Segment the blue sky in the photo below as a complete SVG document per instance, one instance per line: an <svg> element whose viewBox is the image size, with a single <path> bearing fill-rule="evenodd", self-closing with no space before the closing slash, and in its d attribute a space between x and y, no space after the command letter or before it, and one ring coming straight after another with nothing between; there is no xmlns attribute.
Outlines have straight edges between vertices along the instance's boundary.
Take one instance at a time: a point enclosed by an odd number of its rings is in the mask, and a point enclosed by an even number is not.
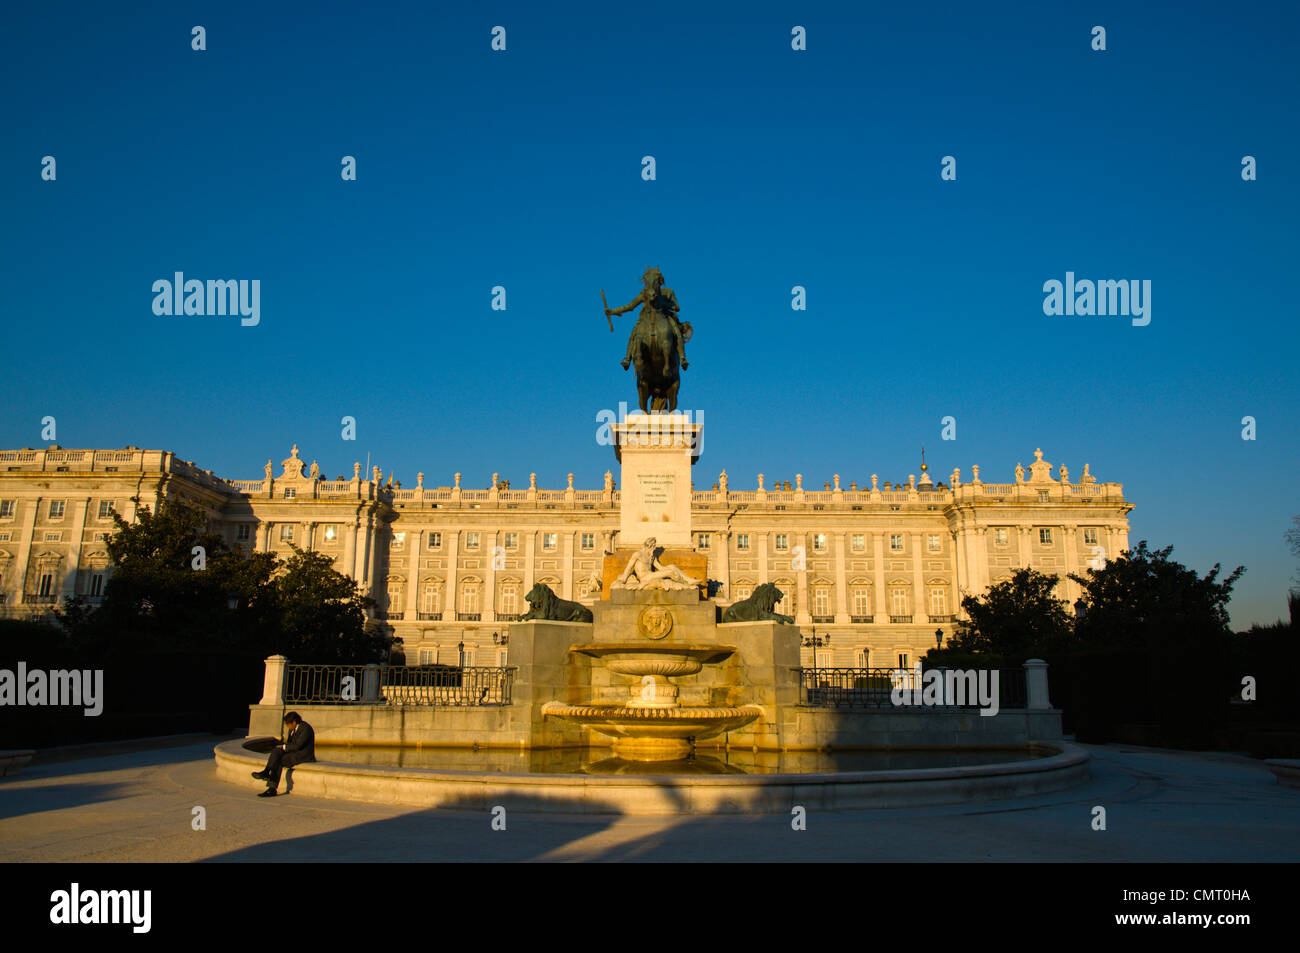
<svg viewBox="0 0 1300 953"><path fill-rule="evenodd" d="M40 446L40 418L55 415L62 446L166 448L230 478L255 478L295 442L332 477L367 456L404 481L485 486L494 470L513 482L598 487L614 456L595 441L597 411L635 399L632 375L619 368L632 315L608 332L598 295L626 304L647 264L659 265L695 330L680 399L705 416L705 452L695 478L707 486L724 467L737 490L767 479L906 480L925 444L933 472L1009 481L1039 446L1049 461L1125 484L1133 531L1196 568L1247 566L1231 608L1236 625L1278 618L1295 564L1281 537L1300 507L1300 393L1296 372L1297 16L1294 4L923 4L657 4L650 13L607 4L495 4L434 11L429 4L45 4L10 11L0 43L0 248L4 262L0 308L8 352L0 446ZM180 270L190 277L260 279L261 324L243 328L236 317L154 316L152 282ZM1066 275L1152 281L1151 325L1133 328L1128 318L1044 316L1042 283ZM1257 157L1259 180L1241 181L1241 156ZM808 28L808 50L790 50L792 25ZM357 418L357 442L340 440L341 416ZM341 156L357 157L357 181L341 181ZM507 52L489 49L493 25L507 28ZM957 158L957 181L939 180L943 155ZM792 286L807 287L808 310L790 310ZM492 286L507 288L507 311L490 310ZM57 181L40 180L43 155L56 156ZM190 50L193 25L207 28L207 51ZM941 418L957 418L957 441L940 440ZM642 181L640 158L655 156L658 180ZM1089 48L1095 24L1107 28L1107 51ZM1240 439L1244 415L1257 418L1258 440Z"/></svg>

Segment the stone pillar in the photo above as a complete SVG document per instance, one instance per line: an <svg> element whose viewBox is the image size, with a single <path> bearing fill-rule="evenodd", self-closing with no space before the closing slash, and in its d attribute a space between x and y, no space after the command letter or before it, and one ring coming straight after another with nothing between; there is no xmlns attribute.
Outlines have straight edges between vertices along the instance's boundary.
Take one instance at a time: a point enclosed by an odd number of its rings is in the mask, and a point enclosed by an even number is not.
<svg viewBox="0 0 1300 953"><path fill-rule="evenodd" d="M367 546L365 568L366 583L372 591L376 589L379 561L379 527L373 512L367 517L366 532L366 542Z"/></svg>
<svg viewBox="0 0 1300 953"><path fill-rule="evenodd" d="M928 625L929 619L924 580L924 551L921 534L913 532L911 536L913 551L912 555L913 573L913 588L916 594L913 610L913 623Z"/></svg>
<svg viewBox="0 0 1300 953"><path fill-rule="evenodd" d="M74 502L74 512L69 542L70 548L68 571L62 585L62 596L74 596L78 573L88 507L91 500L85 498Z"/></svg>
<svg viewBox="0 0 1300 953"><path fill-rule="evenodd" d="M976 558L975 566L978 592L983 593L988 589L990 582L990 575L987 536L988 528L981 526L975 528Z"/></svg>
<svg viewBox="0 0 1300 953"><path fill-rule="evenodd" d="M254 532L254 552L267 552L271 549L269 540L271 529L270 523L265 521L259 521L256 526ZM352 568L349 565L349 574Z"/></svg>
<svg viewBox="0 0 1300 953"><path fill-rule="evenodd" d="M1121 524L1108 528L1108 537L1111 543L1106 552L1107 562L1116 559L1129 549L1128 536L1128 529L1126 525Z"/></svg>
<svg viewBox="0 0 1300 953"><path fill-rule="evenodd" d="M961 536L955 531L949 531L953 546L955 583L953 612L955 618L960 619L965 618L961 603L963 590L969 591L970 586Z"/></svg>
<svg viewBox="0 0 1300 953"><path fill-rule="evenodd" d="M356 582L357 579L355 568L355 556L357 537L357 529L355 515L353 521L345 527L345 544L342 565L342 571ZM258 531L260 535L262 524L259 524Z"/></svg>
<svg viewBox="0 0 1300 953"><path fill-rule="evenodd" d="M761 534L757 534L758 552L758 583L762 584L770 581L768 551L768 542L770 534L765 532Z"/></svg>
<svg viewBox="0 0 1300 953"><path fill-rule="evenodd" d="M808 594L808 561L811 548L809 534L802 534L800 546L802 550L801 565L795 565L792 560L792 568L796 575L796 585L795 616L797 625L811 625L810 601ZM793 554L797 559L799 554Z"/></svg>
<svg viewBox="0 0 1300 953"><path fill-rule="evenodd" d="M874 623L888 623L890 612L886 582L884 556L884 532L873 532L874 587L876 595L876 605L874 613Z"/></svg>
<svg viewBox="0 0 1300 953"><path fill-rule="evenodd" d="M532 589L535 581L535 555L537 535L536 529L532 529L525 535L524 574L523 593L519 594L521 598Z"/></svg>
<svg viewBox="0 0 1300 953"><path fill-rule="evenodd" d="M407 589L404 619L408 621L418 620L419 603L420 561L423 549L424 531L420 530L408 531L408 543L411 547L408 559L407 584Z"/></svg>
<svg viewBox="0 0 1300 953"><path fill-rule="evenodd" d="M573 600L574 553L577 534L571 532L556 534L563 547L560 557L562 576L562 599Z"/></svg>
<svg viewBox="0 0 1300 953"><path fill-rule="evenodd" d="M496 604L496 588L495 577L499 540L499 531L495 530L485 536L485 543L488 553L484 575L484 596L481 619L485 622L495 622Z"/></svg>
<svg viewBox="0 0 1300 953"><path fill-rule="evenodd" d="M1063 530L1065 553L1064 557L1065 571L1061 580L1065 600L1072 605L1079 595L1079 587L1068 575L1078 572L1078 555L1077 551L1078 541L1077 526L1065 526Z"/></svg>
<svg viewBox="0 0 1300 953"><path fill-rule="evenodd" d="M39 509L45 501L42 497L37 497L26 506L22 521L22 527L15 575L17 583L17 601L21 603L24 599L27 591L27 578L29 573L30 559L34 533L34 528Z"/></svg>
<svg viewBox="0 0 1300 953"><path fill-rule="evenodd" d="M835 553L835 590L834 611L837 624L846 624L850 623L848 604L846 562L845 548L846 542L844 533L835 533L834 537ZM836 475L837 493L838 491L838 475Z"/></svg>
<svg viewBox="0 0 1300 953"><path fill-rule="evenodd" d="M445 537L447 562L445 579L444 620L455 622L459 602L457 588L458 550L460 530L455 530L446 533Z"/></svg>
<svg viewBox="0 0 1300 953"><path fill-rule="evenodd" d="M285 692L287 677L287 670L288 658L282 655L272 655L265 660L264 677L264 691L259 705L285 705Z"/></svg>
<svg viewBox="0 0 1300 953"><path fill-rule="evenodd" d="M1051 708L1047 670L1049 665L1042 659L1029 659L1024 664L1026 675L1027 697L1027 708L1031 710L1042 710Z"/></svg>
<svg viewBox="0 0 1300 953"><path fill-rule="evenodd" d="M718 555L717 576L722 597L730 601L735 601L730 588L730 542L732 535L731 530L724 530L714 535L719 538L721 545Z"/></svg>

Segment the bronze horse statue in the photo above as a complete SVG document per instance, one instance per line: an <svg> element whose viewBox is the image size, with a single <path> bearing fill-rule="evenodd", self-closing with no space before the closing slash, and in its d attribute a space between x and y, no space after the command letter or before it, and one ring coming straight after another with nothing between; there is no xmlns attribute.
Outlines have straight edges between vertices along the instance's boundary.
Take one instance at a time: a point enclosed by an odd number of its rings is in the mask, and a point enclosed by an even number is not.
<svg viewBox="0 0 1300 953"><path fill-rule="evenodd" d="M645 287L629 305L614 309L605 308L607 317L625 313L641 304L641 312L629 338L627 353L621 365L626 369L634 363L639 405L642 413L675 411L680 383L680 370L689 367L684 347L691 334L691 325L680 323L677 317L678 305L673 290L663 287L663 278L658 268L648 268L643 278Z"/></svg>

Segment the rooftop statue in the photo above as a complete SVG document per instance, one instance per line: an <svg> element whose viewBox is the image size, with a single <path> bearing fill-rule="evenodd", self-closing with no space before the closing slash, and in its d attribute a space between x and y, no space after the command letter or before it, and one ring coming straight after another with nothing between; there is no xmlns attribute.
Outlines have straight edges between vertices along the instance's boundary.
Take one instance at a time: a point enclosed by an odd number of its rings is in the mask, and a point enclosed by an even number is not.
<svg viewBox="0 0 1300 953"><path fill-rule="evenodd" d="M610 309L605 302L606 320L641 306L637 322L630 333L625 359L621 362L624 370L635 364L639 407L644 414L652 410L672 412L676 409L681 370L690 367L683 348L692 335L692 325L678 321L679 308L673 290L663 287L664 278L657 267L649 267L643 276L644 287L632 301L622 307Z"/></svg>

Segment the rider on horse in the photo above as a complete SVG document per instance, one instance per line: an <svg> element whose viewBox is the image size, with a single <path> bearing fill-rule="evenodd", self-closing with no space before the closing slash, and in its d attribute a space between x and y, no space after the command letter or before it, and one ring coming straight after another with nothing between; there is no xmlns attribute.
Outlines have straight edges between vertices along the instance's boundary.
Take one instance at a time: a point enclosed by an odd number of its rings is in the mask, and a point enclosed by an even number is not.
<svg viewBox="0 0 1300 953"><path fill-rule="evenodd" d="M657 316L664 316L672 329L682 370L689 367L685 353L682 325L677 316L678 304L673 290L663 287L663 277L658 267L649 267L643 276L645 288L628 304L616 309L606 309L607 315L620 315L642 304L636 327L630 335L625 359L621 363L623 369L628 369L633 359L636 345L643 335L639 332L648 331ZM671 374L671 366L666 354L663 372L665 376Z"/></svg>

